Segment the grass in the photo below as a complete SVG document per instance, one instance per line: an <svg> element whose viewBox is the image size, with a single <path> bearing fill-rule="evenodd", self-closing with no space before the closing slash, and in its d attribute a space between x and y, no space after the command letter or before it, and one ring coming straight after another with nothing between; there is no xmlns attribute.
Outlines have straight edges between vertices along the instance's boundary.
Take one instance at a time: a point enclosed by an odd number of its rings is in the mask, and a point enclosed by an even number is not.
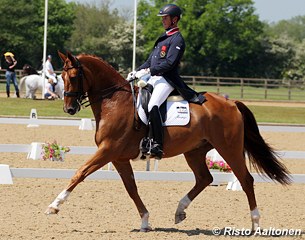
<svg viewBox="0 0 305 240"><path fill-rule="evenodd" d="M305 124L305 108L303 107L286 107L264 106L248 106L249 108L254 114L258 122L275 123L280 123L299 124Z"/></svg>
<svg viewBox="0 0 305 240"><path fill-rule="evenodd" d="M48 101L50 100L37 100L18 98L1 98L1 102L0 113L1 116L29 116L32 108L37 110L38 119L40 116L47 117L56 117L79 118L93 118L93 114L90 107L83 109L77 114L73 116L63 112L63 100Z"/></svg>
<svg viewBox="0 0 305 240"><path fill-rule="evenodd" d="M0 113L1 116L20 116L29 117L32 108L36 108L38 117L56 117L79 118L93 118L93 114L90 107L81 110L80 112L73 116L71 116L63 112L63 101L61 100L52 101L44 100L38 100L10 98L1 98L1 102ZM303 124L305 124L305 108L299 107L286 107L264 106L248 106L254 114L258 122L275 123Z"/></svg>
<svg viewBox="0 0 305 240"><path fill-rule="evenodd" d="M305 97L305 90L294 88L290 89L290 91L286 88L282 87L278 88L270 88L266 89L261 87L256 87L244 86L243 91L240 86L218 86L220 87L214 86L195 86L194 89L199 92L202 91L215 92L220 93L224 93L228 94L231 99L250 100L277 100L286 101L290 100L295 101L305 101L304 95Z"/></svg>

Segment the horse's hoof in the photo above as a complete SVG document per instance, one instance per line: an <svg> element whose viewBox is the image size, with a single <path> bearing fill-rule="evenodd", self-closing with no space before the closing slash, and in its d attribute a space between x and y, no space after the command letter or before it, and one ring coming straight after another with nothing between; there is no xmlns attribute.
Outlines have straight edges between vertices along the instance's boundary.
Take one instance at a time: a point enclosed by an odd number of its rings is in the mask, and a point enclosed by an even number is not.
<svg viewBox="0 0 305 240"><path fill-rule="evenodd" d="M46 211L44 213L47 215L56 214L60 211L58 210L60 209L52 207L48 207Z"/></svg>
<svg viewBox="0 0 305 240"><path fill-rule="evenodd" d="M175 224L177 224L181 222L185 219L186 219L186 214L184 211L183 213L177 214L175 216Z"/></svg>
<svg viewBox="0 0 305 240"><path fill-rule="evenodd" d="M152 231L152 229L149 225L148 227L142 228L141 227L140 232L148 232Z"/></svg>

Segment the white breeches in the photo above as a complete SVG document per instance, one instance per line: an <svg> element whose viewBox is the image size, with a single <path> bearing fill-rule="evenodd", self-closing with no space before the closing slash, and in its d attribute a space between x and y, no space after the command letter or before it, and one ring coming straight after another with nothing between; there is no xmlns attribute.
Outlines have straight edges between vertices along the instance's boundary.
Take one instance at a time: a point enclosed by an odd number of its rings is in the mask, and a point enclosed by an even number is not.
<svg viewBox="0 0 305 240"><path fill-rule="evenodd" d="M166 100L169 95L174 89L162 76L152 76L148 81L147 83L151 84L154 88L151 98L148 105L148 111L150 112L154 105L160 107L161 104Z"/></svg>

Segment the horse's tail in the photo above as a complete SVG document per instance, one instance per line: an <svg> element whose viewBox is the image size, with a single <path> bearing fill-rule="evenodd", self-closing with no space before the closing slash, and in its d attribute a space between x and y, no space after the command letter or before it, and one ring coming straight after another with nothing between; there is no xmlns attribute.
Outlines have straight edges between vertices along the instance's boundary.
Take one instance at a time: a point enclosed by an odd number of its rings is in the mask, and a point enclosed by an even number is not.
<svg viewBox="0 0 305 240"><path fill-rule="evenodd" d="M22 93L24 91L25 87L25 81L27 77L28 76L25 76L20 79L19 88L20 93Z"/></svg>
<svg viewBox="0 0 305 240"><path fill-rule="evenodd" d="M251 163L258 172L262 173L266 173L269 178L280 183L284 185L288 184L292 181L289 176L289 172L285 166L279 161L279 157L276 153L274 149L265 142L260 133L255 117L251 111L246 105L238 101L234 101L237 107L241 113L243 117L244 127L244 149L247 154L249 159Z"/></svg>

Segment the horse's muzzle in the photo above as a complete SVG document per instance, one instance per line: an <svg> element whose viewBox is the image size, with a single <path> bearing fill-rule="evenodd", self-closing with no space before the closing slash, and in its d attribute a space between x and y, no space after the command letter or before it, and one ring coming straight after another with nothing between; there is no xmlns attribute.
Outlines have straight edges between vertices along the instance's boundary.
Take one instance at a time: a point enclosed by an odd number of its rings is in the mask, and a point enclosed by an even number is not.
<svg viewBox="0 0 305 240"><path fill-rule="evenodd" d="M77 104L76 106L64 107L63 111L64 109L64 113L65 112L71 115L75 115L80 109L80 108Z"/></svg>

